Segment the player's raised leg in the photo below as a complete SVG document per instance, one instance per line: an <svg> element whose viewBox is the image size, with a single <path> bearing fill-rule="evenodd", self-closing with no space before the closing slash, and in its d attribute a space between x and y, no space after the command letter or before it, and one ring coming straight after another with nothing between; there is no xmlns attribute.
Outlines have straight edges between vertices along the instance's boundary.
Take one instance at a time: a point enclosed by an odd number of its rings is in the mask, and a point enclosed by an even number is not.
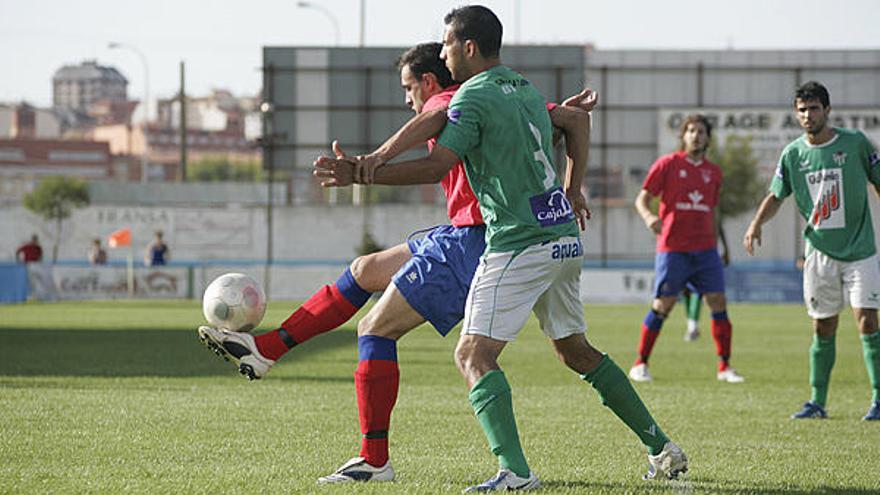
<svg viewBox="0 0 880 495"><path fill-rule="evenodd" d="M324 286L314 294L276 329L257 336L224 332L210 327L200 327L199 332L200 339L218 354L234 362L242 373L250 379L259 379L266 375L276 361L291 349L315 336L337 328L349 320L366 302L373 292L383 290L387 287L393 274L412 257L409 244L403 243L386 250L357 258L334 284Z"/></svg>

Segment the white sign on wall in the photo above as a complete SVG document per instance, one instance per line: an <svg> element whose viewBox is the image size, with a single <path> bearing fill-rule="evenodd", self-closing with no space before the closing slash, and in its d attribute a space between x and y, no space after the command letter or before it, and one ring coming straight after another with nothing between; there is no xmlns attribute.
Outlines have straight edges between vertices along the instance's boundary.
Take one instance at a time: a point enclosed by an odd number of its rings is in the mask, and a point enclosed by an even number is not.
<svg viewBox="0 0 880 495"><path fill-rule="evenodd" d="M708 117L713 126L713 135L716 143L723 145L728 135L751 136L751 146L758 165L760 175L765 178L771 177L781 152L786 145L803 134L792 108L670 108L658 110L658 155L668 153L679 148L679 139L678 135L681 123L688 114L700 113ZM833 126L860 129L876 146L880 141L880 109L849 109L837 110L832 107L831 122Z"/></svg>

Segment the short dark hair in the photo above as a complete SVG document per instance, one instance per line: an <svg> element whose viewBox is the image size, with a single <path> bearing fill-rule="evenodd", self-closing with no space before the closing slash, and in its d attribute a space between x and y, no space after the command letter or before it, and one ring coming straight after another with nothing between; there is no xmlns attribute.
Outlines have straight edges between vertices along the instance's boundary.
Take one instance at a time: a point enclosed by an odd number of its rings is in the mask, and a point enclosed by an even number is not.
<svg viewBox="0 0 880 495"><path fill-rule="evenodd" d="M796 89L794 101L796 104L797 98L804 101L813 100L817 100L825 107L830 107L830 98L828 90L820 83L815 81L810 81L805 83Z"/></svg>
<svg viewBox="0 0 880 495"><path fill-rule="evenodd" d="M690 114L683 120L679 130L679 139L683 150L684 148L684 144L683 137L689 125L695 123L702 123L707 132L707 137L711 138L712 130L712 126L708 118L702 114Z"/></svg>
<svg viewBox="0 0 880 495"><path fill-rule="evenodd" d="M488 58L498 57L500 53L503 29L500 21L492 11L484 6L472 5L455 8L445 16L444 23L449 26L456 39L463 41L472 40L476 43L482 56Z"/></svg>
<svg viewBox="0 0 880 495"><path fill-rule="evenodd" d="M445 88L455 83L448 68L440 57L440 53L442 49L442 44L437 42L429 42L416 45L403 53L397 60L397 67L400 71L404 66L408 66L413 75L420 79L425 73L430 73L435 75L441 87Z"/></svg>

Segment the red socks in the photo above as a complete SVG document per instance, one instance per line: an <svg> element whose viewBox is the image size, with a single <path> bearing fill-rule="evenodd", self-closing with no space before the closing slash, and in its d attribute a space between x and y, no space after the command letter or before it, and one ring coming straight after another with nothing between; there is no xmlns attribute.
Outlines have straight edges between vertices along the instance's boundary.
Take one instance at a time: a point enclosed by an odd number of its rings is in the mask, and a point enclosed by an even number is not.
<svg viewBox="0 0 880 495"><path fill-rule="evenodd" d="M396 342L391 339L369 335L358 338L360 359L355 376L355 380L361 429L363 436L360 455L372 466L382 467L389 459L388 439L391 413L396 402L399 385L399 371L396 353Z"/></svg>
<svg viewBox="0 0 880 495"><path fill-rule="evenodd" d="M713 319L711 323L711 327L712 335L716 345L717 354L720 358L718 366L719 371L724 371L728 366L731 350L732 325L728 319L715 319L713 314Z"/></svg>

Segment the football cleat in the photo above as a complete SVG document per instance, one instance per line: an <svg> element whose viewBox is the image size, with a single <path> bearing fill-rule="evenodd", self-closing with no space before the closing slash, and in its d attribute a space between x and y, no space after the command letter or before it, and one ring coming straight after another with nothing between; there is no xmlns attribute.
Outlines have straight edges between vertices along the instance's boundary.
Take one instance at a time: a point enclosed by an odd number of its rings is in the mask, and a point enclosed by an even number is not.
<svg viewBox="0 0 880 495"><path fill-rule="evenodd" d="M690 342L694 341L698 339L700 335L699 329L695 327L686 330L684 337L684 341Z"/></svg>
<svg viewBox="0 0 880 495"><path fill-rule="evenodd" d="M222 331L209 326L202 326L197 330L201 342L224 360L231 361L238 366L239 372L250 380L256 380L262 378L268 373L275 361L264 357L257 348L253 336L247 333Z"/></svg>
<svg viewBox="0 0 880 495"><path fill-rule="evenodd" d="M474 492L503 491L524 491L537 488L541 485L540 481L534 473L530 472L529 477L525 478L520 477L508 469L500 469L497 474L488 480L480 484L469 487L463 493Z"/></svg>
<svg viewBox="0 0 880 495"><path fill-rule="evenodd" d="M880 401L873 401L872 406L867 413L861 420L868 421L876 421L880 420Z"/></svg>
<svg viewBox="0 0 880 495"><path fill-rule="evenodd" d="M827 418L827 414L823 407L811 401L807 401L803 406L802 410L792 415L790 419L823 419Z"/></svg>
<svg viewBox="0 0 880 495"><path fill-rule="evenodd" d="M635 365L630 369L629 374L630 379L637 382L649 382L653 380L651 374L649 373L647 363L640 363Z"/></svg>
<svg viewBox="0 0 880 495"><path fill-rule="evenodd" d="M688 459L684 452L674 443L670 441L665 444L661 453L654 455L648 455L649 467L648 473L642 477L646 480L655 479L661 476L671 480L688 471Z"/></svg>
<svg viewBox="0 0 880 495"><path fill-rule="evenodd" d="M389 459L382 467L375 467L367 463L363 457L356 457L351 459L330 475L322 477L317 480L319 484L359 482L365 482L372 481L377 482L392 481L395 474Z"/></svg>
<svg viewBox="0 0 880 495"><path fill-rule="evenodd" d="M718 381L730 383L741 383L745 381L745 378L737 373L735 369L731 367L730 367L718 372L716 376Z"/></svg>

